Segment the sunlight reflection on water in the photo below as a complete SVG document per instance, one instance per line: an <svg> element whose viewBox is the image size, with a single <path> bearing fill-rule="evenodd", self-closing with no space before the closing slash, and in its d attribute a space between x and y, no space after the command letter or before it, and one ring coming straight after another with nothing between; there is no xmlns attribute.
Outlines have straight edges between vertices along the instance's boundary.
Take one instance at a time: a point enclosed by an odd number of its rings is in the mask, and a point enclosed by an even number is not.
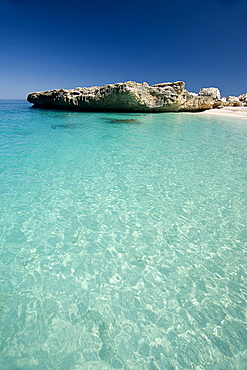
<svg viewBox="0 0 247 370"><path fill-rule="evenodd" d="M2 112L0 146L0 189L1 289L0 293L1 325L1 368L120 369L244 369L246 364L246 246L247 236L246 213L246 149L247 127L236 119L212 118L188 114L126 114L61 112L29 109L26 102L1 102Z"/></svg>

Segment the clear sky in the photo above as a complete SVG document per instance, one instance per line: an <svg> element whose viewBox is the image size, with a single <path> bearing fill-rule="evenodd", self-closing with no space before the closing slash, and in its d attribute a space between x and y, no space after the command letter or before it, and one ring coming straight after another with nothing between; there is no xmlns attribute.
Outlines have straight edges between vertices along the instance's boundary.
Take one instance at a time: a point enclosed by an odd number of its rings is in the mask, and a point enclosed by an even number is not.
<svg viewBox="0 0 247 370"><path fill-rule="evenodd" d="M133 80L153 84L161 82L182 80L186 82L186 87L189 91L198 92L200 88L212 86L219 87L223 96L236 95L247 92L247 0L149 0L32 0L0 0L0 98L16 98L25 99L28 92L62 88L74 88L78 86L89 86Z"/></svg>

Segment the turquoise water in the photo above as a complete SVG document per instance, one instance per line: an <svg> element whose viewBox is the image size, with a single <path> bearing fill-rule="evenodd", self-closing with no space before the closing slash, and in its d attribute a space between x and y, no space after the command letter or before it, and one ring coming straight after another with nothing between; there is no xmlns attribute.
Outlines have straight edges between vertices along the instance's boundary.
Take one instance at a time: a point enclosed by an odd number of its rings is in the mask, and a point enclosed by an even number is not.
<svg viewBox="0 0 247 370"><path fill-rule="evenodd" d="M247 368L246 300L247 296L246 248L247 244L247 123L245 119L225 118L187 114L138 114L82 113L31 109L26 101L1 101L0 136L0 363L0 369L142 369L154 370L159 369L234 370Z"/></svg>

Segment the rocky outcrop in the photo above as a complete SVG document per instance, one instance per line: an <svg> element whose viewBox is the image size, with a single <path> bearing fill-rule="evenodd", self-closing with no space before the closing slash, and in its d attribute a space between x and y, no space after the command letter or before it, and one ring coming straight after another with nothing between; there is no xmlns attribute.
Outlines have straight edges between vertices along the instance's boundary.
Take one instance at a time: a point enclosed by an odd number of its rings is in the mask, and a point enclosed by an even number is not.
<svg viewBox="0 0 247 370"><path fill-rule="evenodd" d="M34 104L34 107L69 109L85 111L115 111L138 112L168 112L191 111L199 111L226 105L226 101L220 99L220 91L216 88L205 88L200 90L199 94L191 93L184 89L185 83L181 81L162 83L150 86L146 82L138 83L131 81L123 83L110 84L99 87L97 86L87 88L85 87L78 87L69 91L64 89L30 93L27 98L29 102Z"/></svg>
<svg viewBox="0 0 247 370"><path fill-rule="evenodd" d="M239 97L233 96L228 96L226 99L226 105L229 106L242 106L242 102L240 101Z"/></svg>
<svg viewBox="0 0 247 370"><path fill-rule="evenodd" d="M247 107L247 93L243 94L242 94L238 96L239 100L242 104L242 105L246 105Z"/></svg>
<svg viewBox="0 0 247 370"><path fill-rule="evenodd" d="M204 88L200 89L199 93L197 94L200 96L207 96L211 97L215 99L220 99L221 97L220 90L217 88L209 87L211 88Z"/></svg>

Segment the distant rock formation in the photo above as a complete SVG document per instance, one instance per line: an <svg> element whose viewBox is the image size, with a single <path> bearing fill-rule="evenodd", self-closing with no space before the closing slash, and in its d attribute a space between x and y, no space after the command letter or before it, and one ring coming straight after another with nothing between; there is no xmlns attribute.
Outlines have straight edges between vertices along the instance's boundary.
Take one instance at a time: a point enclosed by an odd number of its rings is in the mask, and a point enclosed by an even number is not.
<svg viewBox="0 0 247 370"><path fill-rule="evenodd" d="M226 106L242 106L242 102L240 101L239 97L233 96L228 96L226 99Z"/></svg>
<svg viewBox="0 0 247 370"><path fill-rule="evenodd" d="M247 107L247 93L243 94L240 94L242 95L238 96L239 99L242 104L242 105L246 105Z"/></svg>
<svg viewBox="0 0 247 370"><path fill-rule="evenodd" d="M200 96L210 96L215 99L219 99L218 100L222 97L221 96L219 89L217 88L209 87L211 88L204 88L200 89L199 93L197 94Z"/></svg>
<svg viewBox="0 0 247 370"><path fill-rule="evenodd" d="M87 88L85 87L79 87L69 90L61 89L42 92L36 92L30 93L27 97L28 102L33 103L35 107L40 107L58 109L65 109L85 111L104 111L137 112L159 112L200 111L213 108L220 108L231 104L232 100L221 98L219 89L211 87L201 89L199 94L191 93L184 89L185 83L181 81L162 83L150 86L146 82L138 83L131 81L123 83L110 84L99 87L97 86ZM243 94L241 99L237 98L241 105L245 103L247 94Z"/></svg>

